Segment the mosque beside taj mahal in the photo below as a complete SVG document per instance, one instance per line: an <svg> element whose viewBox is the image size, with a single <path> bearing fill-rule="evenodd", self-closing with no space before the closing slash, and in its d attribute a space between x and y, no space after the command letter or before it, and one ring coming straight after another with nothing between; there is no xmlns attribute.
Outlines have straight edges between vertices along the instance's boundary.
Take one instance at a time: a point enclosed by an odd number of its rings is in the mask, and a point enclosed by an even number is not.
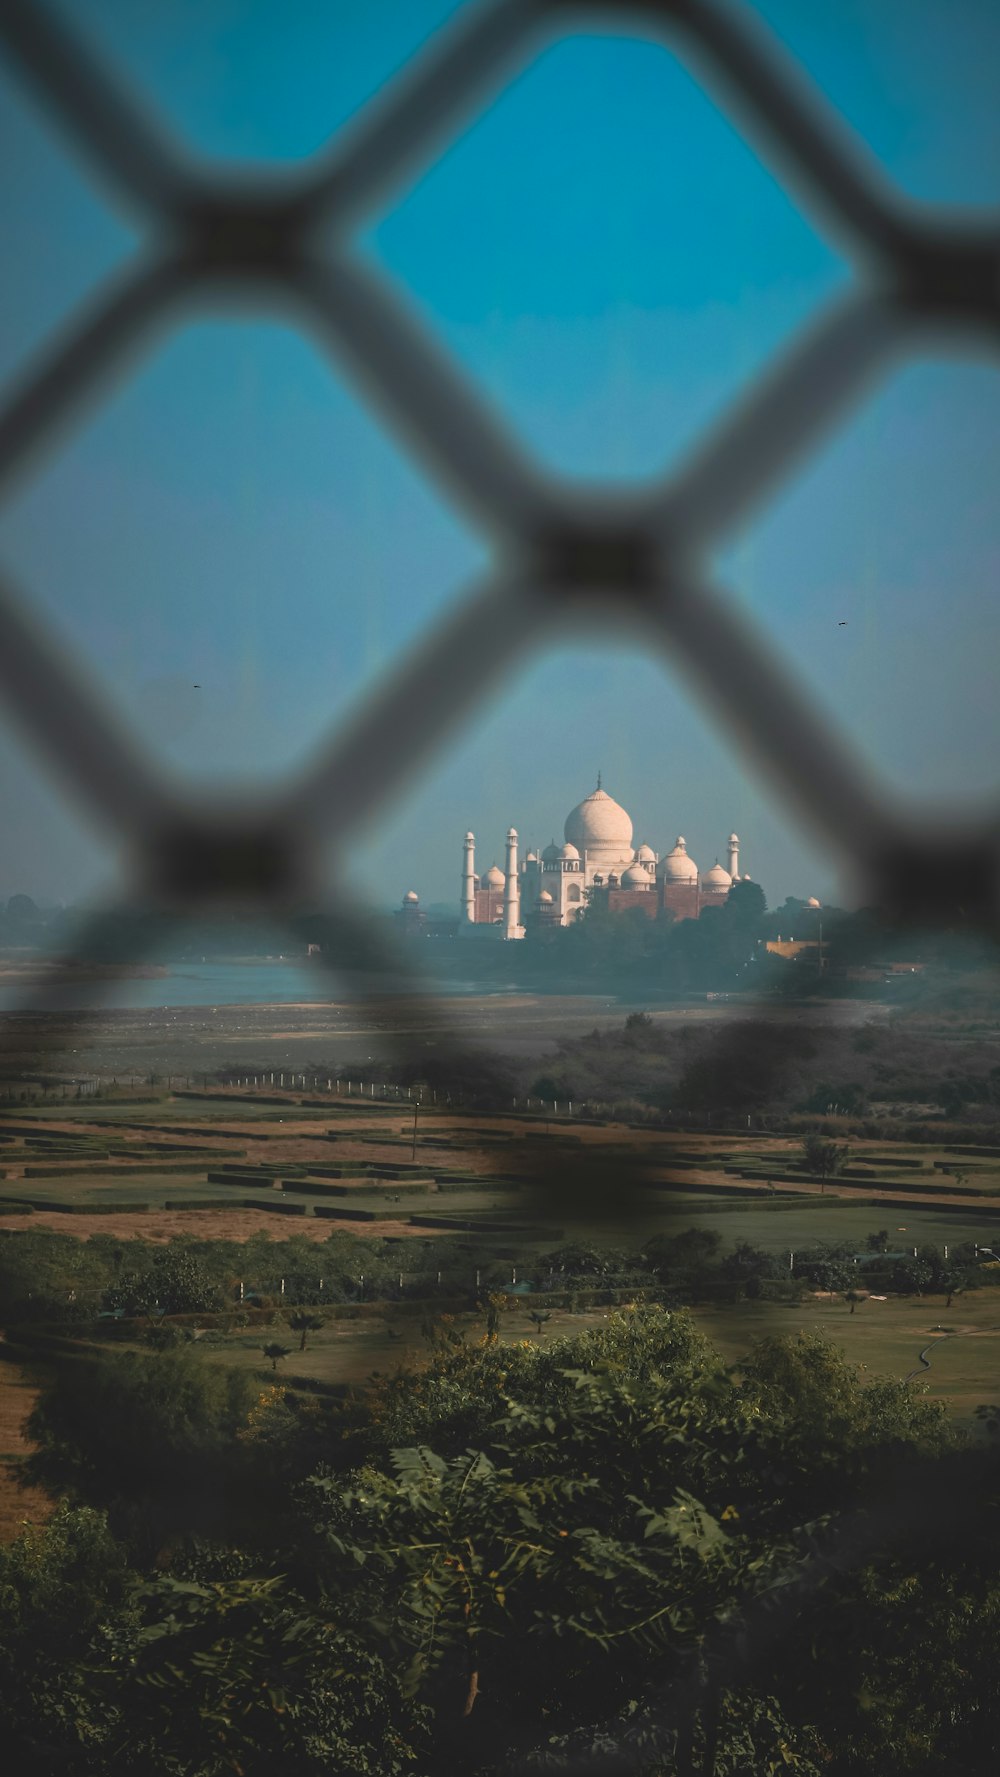
<svg viewBox="0 0 1000 1777"><path fill-rule="evenodd" d="M565 819L563 845L552 842L540 854L530 848L520 859L518 835L513 826L507 831L504 869L494 860L484 872L476 874L476 840L472 831L465 833L458 936L522 940L528 931L570 925L599 892L613 914L635 909L647 918L673 920L697 918L705 908L724 904L734 881L739 880L739 838L731 832L725 847L726 865L717 860L703 872L689 853L683 836L677 838L672 849L659 856L647 842L634 846L632 818L603 788L599 775L597 786ZM401 913L405 924L422 921L418 897L412 890L405 896Z"/></svg>

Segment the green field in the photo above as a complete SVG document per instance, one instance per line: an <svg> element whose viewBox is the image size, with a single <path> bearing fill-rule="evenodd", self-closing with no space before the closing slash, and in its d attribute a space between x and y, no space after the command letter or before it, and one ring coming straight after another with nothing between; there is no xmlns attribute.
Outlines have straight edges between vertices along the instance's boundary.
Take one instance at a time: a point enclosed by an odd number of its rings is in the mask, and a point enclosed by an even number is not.
<svg viewBox="0 0 1000 1777"><path fill-rule="evenodd" d="M800 1306L779 1308L758 1302L693 1310L700 1329L728 1362L737 1362L758 1338L779 1333L819 1332L839 1345L851 1362L864 1366L872 1376L901 1380L916 1370L915 1384L929 1399L941 1401L955 1418L967 1419L979 1404L1000 1402L1000 1291L986 1288L958 1298L947 1312L940 1297L864 1302L852 1316L845 1304L806 1299ZM407 1357L419 1361L428 1348L419 1331L421 1315L389 1307L385 1320L337 1321L310 1335L305 1353L297 1350L297 1337L281 1326L234 1334L202 1348L210 1362L245 1368L294 1388L299 1379L307 1385L361 1383L375 1371L391 1372ZM542 1335L542 1342L600 1323L608 1310L575 1313L555 1309ZM527 1339L540 1342L526 1310L520 1304L504 1318L502 1337L509 1344ZM273 1340L293 1348L274 1373L260 1348ZM472 1341L482 1334L482 1316L458 1317ZM388 1326L407 1332L402 1341L390 1337ZM928 1346L929 1369L920 1364L919 1353ZM952 1336L944 1338L937 1328L951 1330Z"/></svg>
<svg viewBox="0 0 1000 1777"><path fill-rule="evenodd" d="M771 1205L757 1201L750 1207L727 1205L713 1208L708 1214L695 1199L686 1201L670 1219L671 1225L698 1226L720 1233L725 1241L745 1241L770 1251L788 1251L825 1241L852 1241L861 1252L867 1235L887 1228L893 1245L898 1234L900 1248L931 1244L939 1246L977 1239L991 1246L998 1233L995 1219L939 1207L884 1205L873 1207L850 1200L817 1204L815 1198L792 1204Z"/></svg>
<svg viewBox="0 0 1000 1777"><path fill-rule="evenodd" d="M758 1302L694 1310L699 1326L730 1363L738 1360L754 1339L775 1332L816 1331L838 1343L852 1362L865 1366L872 1375L900 1380L916 1370L915 1385L931 1399L940 1400L958 1417L968 1417L980 1403L1000 1403L1000 1290L988 1288L957 1297L946 1311L943 1297L891 1298L885 1302L864 1301L853 1315L843 1301L831 1302L809 1299L796 1307L779 1308ZM927 1346L928 1370L919 1363L919 1352ZM943 1338L937 1328L949 1329L954 1336Z"/></svg>
<svg viewBox="0 0 1000 1777"><path fill-rule="evenodd" d="M564 1239L634 1250L656 1233L699 1226L721 1235L726 1248L741 1240L783 1256L828 1240L862 1251L869 1236L885 1228L892 1248L1000 1242L997 1208L868 1202L862 1197L838 1197L835 1179L824 1194L759 1196L741 1188L728 1168L787 1170L802 1154L787 1138L681 1137L674 1144L660 1132L616 1126L569 1129L558 1123L544 1136L536 1124L425 1111L416 1159L450 1189L407 1189L408 1178L370 1180L364 1169L410 1160L410 1142L399 1137L407 1107L332 1099L328 1106L265 1103L237 1094L152 1102L64 1103L15 1111L6 1120L15 1137L0 1149L5 1171L47 1160L30 1135L46 1132L63 1148L44 1177L6 1177L0 1200L66 1207L58 1222L71 1232L77 1211L121 1212L116 1232L143 1236L143 1217L128 1211L211 1208L217 1217L213 1237L225 1238L227 1210L259 1209L270 1233L293 1233L306 1221L317 1236L347 1208L370 1211L376 1219L351 1224L359 1236L378 1236L386 1220L405 1223L412 1216L470 1221L476 1231L453 1230L433 1238L469 1247L470 1265L499 1254L525 1267ZM765 1327L820 1325L877 1373L898 1375L918 1366L916 1338L936 1318L962 1326L981 1308L971 1295L941 1315L938 1303L909 1299L866 1304L856 1314L812 1302L799 1309L749 1302L718 1312L718 1337L729 1356ZM340 1322L284 1363L290 1378L342 1382L397 1363L403 1346L377 1324ZM967 1188L990 1194L1000 1182L996 1158L940 1146L864 1142L851 1151L851 1164L876 1167L878 1180L851 1181L875 1196L890 1181L903 1190L909 1177L933 1183L935 1161L965 1171ZM551 1216L535 1179L523 1193L508 1178L492 1180L488 1165L500 1163L516 1182L522 1155L586 1159L607 1170L609 1214L599 1217L558 1193ZM956 1402L993 1398L984 1353L993 1351L991 1330L946 1340L926 1379ZM296 1174L342 1165L357 1180L342 1197L332 1189L297 1189ZM667 1177L674 1161L681 1190L632 1189L628 1220L616 1213L620 1189L644 1174ZM211 1347L216 1359L261 1367L260 1339L233 1336L231 1344ZM83 1173L78 1168L102 1139L129 1157L127 1173L110 1164ZM170 1156L149 1149L159 1128L177 1138ZM549 1329L580 1326L585 1318L556 1312ZM229 1163L245 1174L232 1182L206 1176ZM209 1158L202 1142L217 1130L229 1139ZM519 1309L510 1322L519 1338L531 1333L530 1323ZM982 1311L1000 1316L1000 1296L986 1291ZM697 1170L723 1190L698 1190ZM194 1171L171 1173L188 1155ZM221 1125L246 1122L244 1132Z"/></svg>

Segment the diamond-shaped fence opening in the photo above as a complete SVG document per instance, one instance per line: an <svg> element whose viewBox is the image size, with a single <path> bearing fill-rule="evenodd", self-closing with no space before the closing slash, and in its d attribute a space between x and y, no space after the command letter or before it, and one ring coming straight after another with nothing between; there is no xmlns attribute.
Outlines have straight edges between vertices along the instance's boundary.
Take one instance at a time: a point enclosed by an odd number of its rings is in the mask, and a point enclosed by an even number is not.
<svg viewBox="0 0 1000 1777"><path fill-rule="evenodd" d="M0 693L38 749L129 848L137 895L184 912L235 902L268 917L286 918L316 884L316 844L335 808L341 844L404 787L478 703L540 639L586 622L636 628L684 670L786 800L850 864L873 898L925 920L952 918L957 882L978 884L969 916L996 923L998 846L996 820L955 832L951 869L858 758L848 736L820 718L805 690L776 665L765 639L711 577L707 557L782 487L792 467L841 421L886 364L958 331L975 346L994 344L1000 309L1000 235L994 225L918 205L902 196L744 9L707 0L646 0L631 7L567 6L559 0L491 0L467 7L302 171L273 178L213 168L176 143L70 23L29 0L1 0L0 36L15 71L42 98L57 129L141 224L140 248L12 381L0 410L0 494L180 315L249 298L276 309L323 341L377 415L480 531L493 563L446 617L429 627L299 774L256 801L204 803L175 783L129 730L116 726L81 673L27 615L26 597L4 580L0 605ZM623 18L680 53L819 226L833 231L854 266L849 288L817 315L670 474L653 488L581 490L544 472L446 351L377 271L351 252L347 234L405 169L426 164L466 117L543 43L603 17ZM736 1680L749 1663L753 1605L742 1630L689 1680L686 1708L698 1708L723 1670ZM341 887L330 898L337 929L333 966L371 956L371 936ZM805 1559L798 1577L808 1591L827 1554ZM858 1539L842 1559L865 1558Z"/></svg>
<svg viewBox="0 0 1000 1777"><path fill-rule="evenodd" d="M359 237L358 246L375 265L396 278L539 459L560 473L591 476L618 486L663 473L792 333L848 279L848 268L832 243L679 60L646 36L588 33L560 37L498 94L492 106Z"/></svg>
<svg viewBox="0 0 1000 1777"><path fill-rule="evenodd" d="M478 538L343 380L338 364L286 321L269 315L235 326L198 316L162 335L110 398L90 410L58 451L17 487L0 518L0 559L50 616L49 631L92 670L101 696L165 763L229 790L233 779L267 784L288 772L364 691L376 671L370 659L389 636L396 647L411 641L485 562ZM129 464L129 497L104 497ZM419 534L419 573L414 573L414 534ZM378 522L389 504L394 522Z"/></svg>

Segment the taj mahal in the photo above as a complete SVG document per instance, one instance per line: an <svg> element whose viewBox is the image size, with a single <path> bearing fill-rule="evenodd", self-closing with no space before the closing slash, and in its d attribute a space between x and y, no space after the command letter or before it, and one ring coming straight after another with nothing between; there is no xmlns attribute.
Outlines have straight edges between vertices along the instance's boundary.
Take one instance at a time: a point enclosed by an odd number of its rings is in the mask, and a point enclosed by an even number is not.
<svg viewBox="0 0 1000 1777"><path fill-rule="evenodd" d="M615 914L636 908L643 917L673 920L698 917L705 907L722 905L739 873L739 838L731 832L725 847L726 867L717 860L706 871L700 871L682 836L661 856L646 841L635 847L631 815L603 789L599 774L596 788L565 817L563 845L552 842L539 853L530 848L520 859L518 832L511 826L506 835L504 869L494 861L481 875L476 873L475 834L465 834L458 936L522 940L529 929L570 925L599 892ZM407 923L421 919L418 896L411 890L403 900L402 916Z"/></svg>

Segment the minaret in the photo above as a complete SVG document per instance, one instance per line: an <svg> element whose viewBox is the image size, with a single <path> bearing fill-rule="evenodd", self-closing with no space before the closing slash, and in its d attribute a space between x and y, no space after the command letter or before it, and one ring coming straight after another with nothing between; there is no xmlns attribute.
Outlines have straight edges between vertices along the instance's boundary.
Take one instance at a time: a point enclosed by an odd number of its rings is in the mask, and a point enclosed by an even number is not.
<svg viewBox="0 0 1000 1777"><path fill-rule="evenodd" d="M462 890L462 904L464 921L468 924L475 923L475 881L474 858L474 834L470 831L465 834L464 847L464 864Z"/></svg>
<svg viewBox="0 0 1000 1777"><path fill-rule="evenodd" d="M518 836L516 830L511 826L507 834L505 898L504 907L504 940L517 939L519 922L519 891L517 846Z"/></svg>
<svg viewBox="0 0 1000 1777"><path fill-rule="evenodd" d="M727 867L729 875L734 881L738 878L739 850L739 838L734 832L730 834L728 844L728 858Z"/></svg>

